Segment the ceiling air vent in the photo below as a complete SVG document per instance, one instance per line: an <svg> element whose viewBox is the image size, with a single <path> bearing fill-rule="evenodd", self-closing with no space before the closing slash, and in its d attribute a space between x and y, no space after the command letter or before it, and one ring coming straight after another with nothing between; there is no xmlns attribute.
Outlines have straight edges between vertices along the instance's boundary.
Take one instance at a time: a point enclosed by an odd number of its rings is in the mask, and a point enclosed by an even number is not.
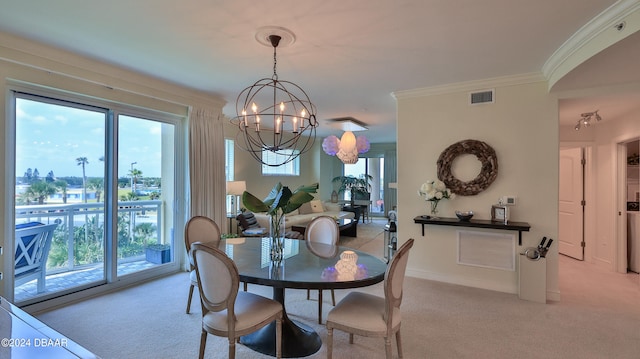
<svg viewBox="0 0 640 359"><path fill-rule="evenodd" d="M471 105L487 103L493 103L494 101L494 90L492 89L493 90L488 90L476 92L471 92L469 97L470 99L470 103Z"/></svg>

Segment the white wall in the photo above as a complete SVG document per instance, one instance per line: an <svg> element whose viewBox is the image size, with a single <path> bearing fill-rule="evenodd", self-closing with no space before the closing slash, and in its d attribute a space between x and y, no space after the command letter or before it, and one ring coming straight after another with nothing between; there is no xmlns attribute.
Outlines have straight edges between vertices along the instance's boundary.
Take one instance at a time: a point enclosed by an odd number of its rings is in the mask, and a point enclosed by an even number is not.
<svg viewBox="0 0 640 359"><path fill-rule="evenodd" d="M558 134L557 101L547 93L547 83L539 76L532 76L492 79L432 89L406 91L396 94L398 99L398 194L399 236L401 240L412 238L417 240L410 257L408 273L414 276L513 293L517 292L518 282L517 272L456 265L456 227L425 226L425 236L421 236L421 226L412 222L415 216L427 213L427 205L416 193L421 183L437 177L437 159L445 148L458 141L469 139L484 141L496 150L499 166L499 176L488 189L475 196L458 197L450 201L442 201L439 206L442 217L455 217L454 210L474 210L476 219L490 219L490 208L503 195L517 196L517 205L512 212L512 220L531 224L531 232L523 232L523 244L517 251L528 246L536 246L543 236L555 238L558 232L557 220L558 182ZM559 298L558 279L557 246L554 245L547 258L547 297ZM472 106L468 105L468 92L495 88L495 103ZM463 169L454 162L453 173L462 173Z"/></svg>

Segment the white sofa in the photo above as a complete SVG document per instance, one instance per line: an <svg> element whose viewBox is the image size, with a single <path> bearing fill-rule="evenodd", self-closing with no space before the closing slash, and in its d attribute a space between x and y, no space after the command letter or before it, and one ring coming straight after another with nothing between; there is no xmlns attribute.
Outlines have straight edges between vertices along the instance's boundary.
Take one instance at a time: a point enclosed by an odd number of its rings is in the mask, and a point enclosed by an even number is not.
<svg viewBox="0 0 640 359"><path fill-rule="evenodd" d="M331 216L340 219L351 219L355 218L355 214L353 212L341 211L342 205L338 203L324 202L317 200L312 201L304 204L297 210L285 215L285 230L287 231L291 230L291 226L298 225L306 225L317 216ZM254 213L257 220L260 226L266 228L270 228L269 217L266 213Z"/></svg>

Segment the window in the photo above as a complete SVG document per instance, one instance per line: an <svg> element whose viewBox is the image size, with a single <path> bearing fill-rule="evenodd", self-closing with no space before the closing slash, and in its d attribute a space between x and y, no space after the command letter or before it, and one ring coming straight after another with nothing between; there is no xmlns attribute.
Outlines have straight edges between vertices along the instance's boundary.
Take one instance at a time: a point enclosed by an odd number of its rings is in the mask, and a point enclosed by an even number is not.
<svg viewBox="0 0 640 359"><path fill-rule="evenodd" d="M225 139L225 178L226 182L234 181L234 174L235 170L234 165L234 140L229 139ZM226 210L228 215L233 212L234 204L233 196L227 195L226 198Z"/></svg>
<svg viewBox="0 0 640 359"><path fill-rule="evenodd" d="M384 158L361 158L356 164L344 164L343 172L345 176L350 176L359 177L363 175L369 175L373 177L370 183L371 189L371 201L370 212L373 214L382 214L385 212L384 203ZM351 193L345 191L344 196L345 200L351 200Z"/></svg>
<svg viewBox="0 0 640 359"><path fill-rule="evenodd" d="M265 175L294 176L300 176L299 157L297 157L292 161L283 165L275 167L267 165L270 163L276 163L284 161L288 157L292 154L296 154L300 151L286 150L281 150L279 154L268 150L262 150L262 161L266 163L262 165L262 174Z"/></svg>
<svg viewBox="0 0 640 359"><path fill-rule="evenodd" d="M225 139L225 175L226 181L234 181L234 140L229 139Z"/></svg>
<svg viewBox="0 0 640 359"><path fill-rule="evenodd" d="M13 91L11 120L15 127L15 208L5 208L13 212L16 229L14 247L19 248L20 241L28 241L29 237L21 237L21 229L55 224L47 256L45 276L31 280L21 278L19 268L14 271L14 302L27 305L101 285L125 281L134 282L177 269L173 236L176 218L183 209L174 199L184 192L184 181L175 177L177 159L184 156L181 143L182 117L157 111L48 90L29 87ZM160 249L161 255L149 254L149 249Z"/></svg>

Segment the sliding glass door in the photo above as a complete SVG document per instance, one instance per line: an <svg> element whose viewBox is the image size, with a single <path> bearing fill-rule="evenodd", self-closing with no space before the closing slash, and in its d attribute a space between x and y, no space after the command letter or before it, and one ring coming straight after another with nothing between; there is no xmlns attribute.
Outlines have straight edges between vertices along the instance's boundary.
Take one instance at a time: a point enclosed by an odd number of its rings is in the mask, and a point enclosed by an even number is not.
<svg viewBox="0 0 640 359"><path fill-rule="evenodd" d="M15 99L15 131L16 135L15 156L15 238L14 301L18 303L59 291L75 290L79 287L105 282L105 209L98 183L105 183L105 143L104 139L109 113L107 109L71 103L19 93ZM65 273L83 273L83 276L65 276Z"/></svg>
<svg viewBox="0 0 640 359"><path fill-rule="evenodd" d="M344 176L353 176L359 178L363 176L371 176L370 187L370 204L368 209L371 215L378 216L385 216L384 191L384 158L360 158L358 162L354 164L344 164ZM344 199L350 200L351 193L347 191Z"/></svg>
<svg viewBox="0 0 640 359"><path fill-rule="evenodd" d="M34 303L105 284L114 283L127 276L170 265L176 268L173 236L176 190L176 159L184 153L177 141L179 118L137 108L104 103L104 107L94 101L78 101L24 92L14 92L15 156L15 187L14 220L15 225L14 302L21 305Z"/></svg>

